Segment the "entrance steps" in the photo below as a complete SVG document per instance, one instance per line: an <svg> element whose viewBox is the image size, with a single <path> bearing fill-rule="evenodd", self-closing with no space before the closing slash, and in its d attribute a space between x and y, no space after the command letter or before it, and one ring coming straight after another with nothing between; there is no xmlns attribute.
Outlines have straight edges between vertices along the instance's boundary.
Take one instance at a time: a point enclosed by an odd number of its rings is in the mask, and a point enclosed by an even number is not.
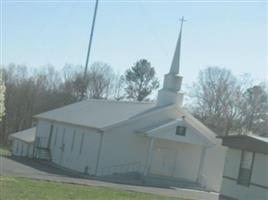
<svg viewBox="0 0 268 200"><path fill-rule="evenodd" d="M37 153L38 154L37 157L38 159L50 161L51 160L51 156L50 151L48 148L38 148Z"/></svg>

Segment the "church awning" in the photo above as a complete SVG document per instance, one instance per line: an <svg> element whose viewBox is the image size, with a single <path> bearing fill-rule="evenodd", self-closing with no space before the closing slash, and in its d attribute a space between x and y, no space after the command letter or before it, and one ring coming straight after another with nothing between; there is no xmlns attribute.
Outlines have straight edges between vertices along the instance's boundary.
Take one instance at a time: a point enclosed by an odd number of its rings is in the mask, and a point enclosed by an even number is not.
<svg viewBox="0 0 268 200"><path fill-rule="evenodd" d="M268 154L268 138L266 137L262 137L254 135L228 135L230 136L225 136L219 137L223 139L222 140L223 145L228 147L238 149L245 150L249 151L262 153L264 154Z"/></svg>
<svg viewBox="0 0 268 200"><path fill-rule="evenodd" d="M10 135L9 138L10 140L15 139L17 139L27 143L33 143L35 139L36 129L36 127L34 127L32 128L26 129L15 133Z"/></svg>

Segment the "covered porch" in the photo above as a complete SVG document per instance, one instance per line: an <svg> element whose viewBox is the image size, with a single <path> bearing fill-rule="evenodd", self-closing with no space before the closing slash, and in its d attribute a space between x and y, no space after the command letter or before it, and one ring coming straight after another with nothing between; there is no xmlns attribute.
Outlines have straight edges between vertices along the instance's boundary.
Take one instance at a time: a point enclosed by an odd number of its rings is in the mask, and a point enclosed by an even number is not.
<svg viewBox="0 0 268 200"><path fill-rule="evenodd" d="M212 142L206 137L202 135L193 127L183 119L173 119L163 123L163 124L137 131L137 134L144 136L149 140L144 171L144 177L156 178L159 180L164 180L170 182L174 182L188 183L194 185L201 185L205 160L207 149L213 146Z"/></svg>

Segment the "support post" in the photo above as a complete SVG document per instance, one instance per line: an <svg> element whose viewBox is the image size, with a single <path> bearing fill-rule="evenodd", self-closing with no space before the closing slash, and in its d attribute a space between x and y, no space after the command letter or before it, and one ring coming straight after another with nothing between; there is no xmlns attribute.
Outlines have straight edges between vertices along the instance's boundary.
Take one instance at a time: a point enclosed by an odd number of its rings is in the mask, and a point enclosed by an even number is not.
<svg viewBox="0 0 268 200"><path fill-rule="evenodd" d="M199 166L197 179L196 182L201 184L202 178L203 175L202 175L204 167L206 154L207 148L205 145L202 149L200 160Z"/></svg>
<svg viewBox="0 0 268 200"><path fill-rule="evenodd" d="M144 176L147 176L149 174L151 166L153 151L154 142L154 138L152 137L151 136L148 148L146 163L145 165Z"/></svg>

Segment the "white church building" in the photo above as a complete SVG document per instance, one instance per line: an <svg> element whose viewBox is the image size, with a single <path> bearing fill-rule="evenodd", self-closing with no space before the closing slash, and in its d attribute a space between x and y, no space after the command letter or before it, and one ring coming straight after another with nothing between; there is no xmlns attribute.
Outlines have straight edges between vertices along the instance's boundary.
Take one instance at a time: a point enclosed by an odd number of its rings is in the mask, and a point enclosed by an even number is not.
<svg viewBox="0 0 268 200"><path fill-rule="evenodd" d="M13 142L12 153L16 155L27 155L19 152L25 152L17 147L19 141L25 145L21 148L28 149L27 144L33 145L33 152L28 154L38 158L45 158L63 167L94 176L102 176L120 173L136 172L144 176L154 176L169 179L183 180L199 184L207 190L220 191L225 155L225 148L221 144L221 140L215 137L217 135L196 119L182 107L183 101L183 94L181 90L182 77L179 73L180 64L181 28L170 71L165 75L163 88L159 90L156 103L101 100L86 100L33 116L37 121L34 140L23 143L23 137L19 137L20 133L10 136ZM33 136L32 129L29 129L29 137Z"/></svg>

